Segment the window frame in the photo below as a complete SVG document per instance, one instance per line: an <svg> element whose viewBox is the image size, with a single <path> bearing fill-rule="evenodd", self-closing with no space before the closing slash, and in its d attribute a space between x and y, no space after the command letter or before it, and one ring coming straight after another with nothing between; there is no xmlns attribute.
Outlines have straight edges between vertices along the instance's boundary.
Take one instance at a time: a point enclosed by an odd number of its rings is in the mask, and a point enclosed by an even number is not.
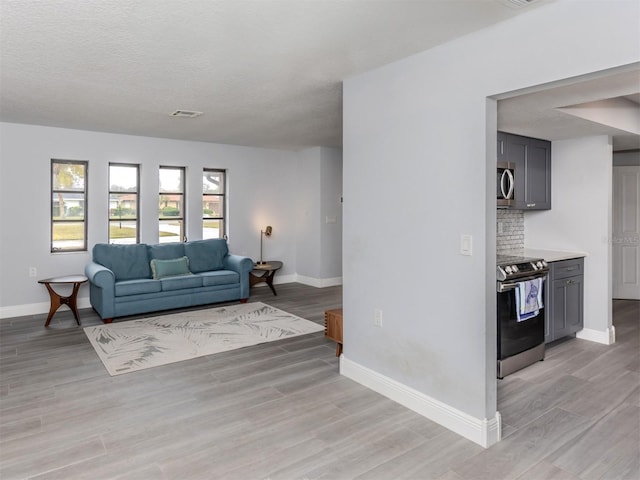
<svg viewBox="0 0 640 480"><path fill-rule="evenodd" d="M204 222L208 220L219 220L222 224L222 228L219 234L218 238L227 239L227 214L226 216L227 208L227 173L226 169L212 168L203 168L203 178L206 172L214 172L222 175L222 193L214 194L204 192L204 186L202 193L202 219L203 223L202 230L202 238L205 239L204 230ZM207 216L204 214L205 198L208 197L215 197L222 198L221 216Z"/></svg>
<svg viewBox="0 0 640 480"><path fill-rule="evenodd" d="M88 188L89 170L88 172L89 162L86 160L73 160L52 158L50 164L50 207L49 211L50 215L50 253L63 253L84 252L88 251ZM73 223L79 223L79 220L75 220L55 219L53 211L54 207L54 201L53 199L56 194L66 194L64 193L75 194L82 194L83 198L83 216L81 221L83 224L83 244L81 247L73 248L54 247L54 230L56 224ZM83 166L84 172L84 183L83 190L55 188L54 182L55 164L68 165L79 165Z"/></svg>
<svg viewBox="0 0 640 480"><path fill-rule="evenodd" d="M138 164L129 163L109 162L108 195L109 202L107 218L108 222L108 243L117 243L112 241L111 236L111 223L119 221L111 218L110 210L111 196L113 194L132 194L132 191L119 191L111 190L111 167L132 167L136 169L136 189L134 193L136 198L136 212L135 216L136 228L136 236L135 243L140 244L140 165ZM133 219L127 217L126 221L130 223Z"/></svg>
<svg viewBox="0 0 640 480"><path fill-rule="evenodd" d="M161 165L159 166L158 189L158 243L163 243L160 236L160 222L164 221L177 220L181 221L181 233L178 242L183 243L187 241L187 224L186 219L187 203L186 180L186 167L182 166ZM160 186L160 173L163 169L170 170L179 170L182 172L181 177L181 192L162 192ZM164 217L161 215L160 202L160 198L164 195L176 195L182 197L181 206L181 216L168 216Z"/></svg>

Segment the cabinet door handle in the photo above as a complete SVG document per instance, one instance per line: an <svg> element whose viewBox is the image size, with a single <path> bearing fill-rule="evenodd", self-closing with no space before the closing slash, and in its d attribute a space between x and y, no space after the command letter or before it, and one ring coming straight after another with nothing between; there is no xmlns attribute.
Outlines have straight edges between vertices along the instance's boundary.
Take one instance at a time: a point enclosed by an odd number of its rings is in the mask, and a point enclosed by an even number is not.
<svg viewBox="0 0 640 480"><path fill-rule="evenodd" d="M536 203L531 203L527 204L527 207L535 207L536 205Z"/></svg>

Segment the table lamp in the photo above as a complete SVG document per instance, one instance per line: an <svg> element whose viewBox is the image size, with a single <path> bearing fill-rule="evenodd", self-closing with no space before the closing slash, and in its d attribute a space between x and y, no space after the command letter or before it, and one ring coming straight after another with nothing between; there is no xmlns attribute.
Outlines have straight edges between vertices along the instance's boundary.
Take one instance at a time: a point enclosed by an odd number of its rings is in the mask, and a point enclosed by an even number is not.
<svg viewBox="0 0 640 480"><path fill-rule="evenodd" d="M267 226L264 231L262 230L261 229L260 244L260 258L259 262L256 263L259 265L264 265L266 262L263 261L263 235L267 237L270 237L272 233L272 228L271 226Z"/></svg>

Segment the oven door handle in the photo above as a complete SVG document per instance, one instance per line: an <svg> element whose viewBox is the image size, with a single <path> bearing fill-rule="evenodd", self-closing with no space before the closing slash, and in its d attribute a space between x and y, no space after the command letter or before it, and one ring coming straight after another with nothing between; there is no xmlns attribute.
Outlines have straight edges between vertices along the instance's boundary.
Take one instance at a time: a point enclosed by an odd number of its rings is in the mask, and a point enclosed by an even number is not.
<svg viewBox="0 0 640 480"><path fill-rule="evenodd" d="M498 282L498 287L497 289L499 293L514 289L518 286L518 283L510 283Z"/></svg>
<svg viewBox="0 0 640 480"><path fill-rule="evenodd" d="M542 276L533 276L521 278L518 282L507 283L505 282L497 282L497 289L498 293L502 293L509 290L515 289L519 283L526 281L531 280L538 278L546 278L546 274Z"/></svg>

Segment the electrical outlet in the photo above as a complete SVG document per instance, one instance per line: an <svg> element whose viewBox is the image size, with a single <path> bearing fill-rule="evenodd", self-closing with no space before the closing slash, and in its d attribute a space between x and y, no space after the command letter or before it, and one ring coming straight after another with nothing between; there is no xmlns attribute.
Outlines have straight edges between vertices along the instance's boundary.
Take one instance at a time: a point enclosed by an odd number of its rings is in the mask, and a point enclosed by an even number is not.
<svg viewBox="0 0 640 480"><path fill-rule="evenodd" d="M375 309L374 312L374 326L378 327L382 327L382 310L378 309Z"/></svg>
<svg viewBox="0 0 640 480"><path fill-rule="evenodd" d="M37 268L35 267L30 267L28 271L29 273L29 277L36 277L37 275Z"/></svg>
<svg viewBox="0 0 640 480"><path fill-rule="evenodd" d="M504 234L504 227L503 222L498 222L497 225L497 233L500 235Z"/></svg>

